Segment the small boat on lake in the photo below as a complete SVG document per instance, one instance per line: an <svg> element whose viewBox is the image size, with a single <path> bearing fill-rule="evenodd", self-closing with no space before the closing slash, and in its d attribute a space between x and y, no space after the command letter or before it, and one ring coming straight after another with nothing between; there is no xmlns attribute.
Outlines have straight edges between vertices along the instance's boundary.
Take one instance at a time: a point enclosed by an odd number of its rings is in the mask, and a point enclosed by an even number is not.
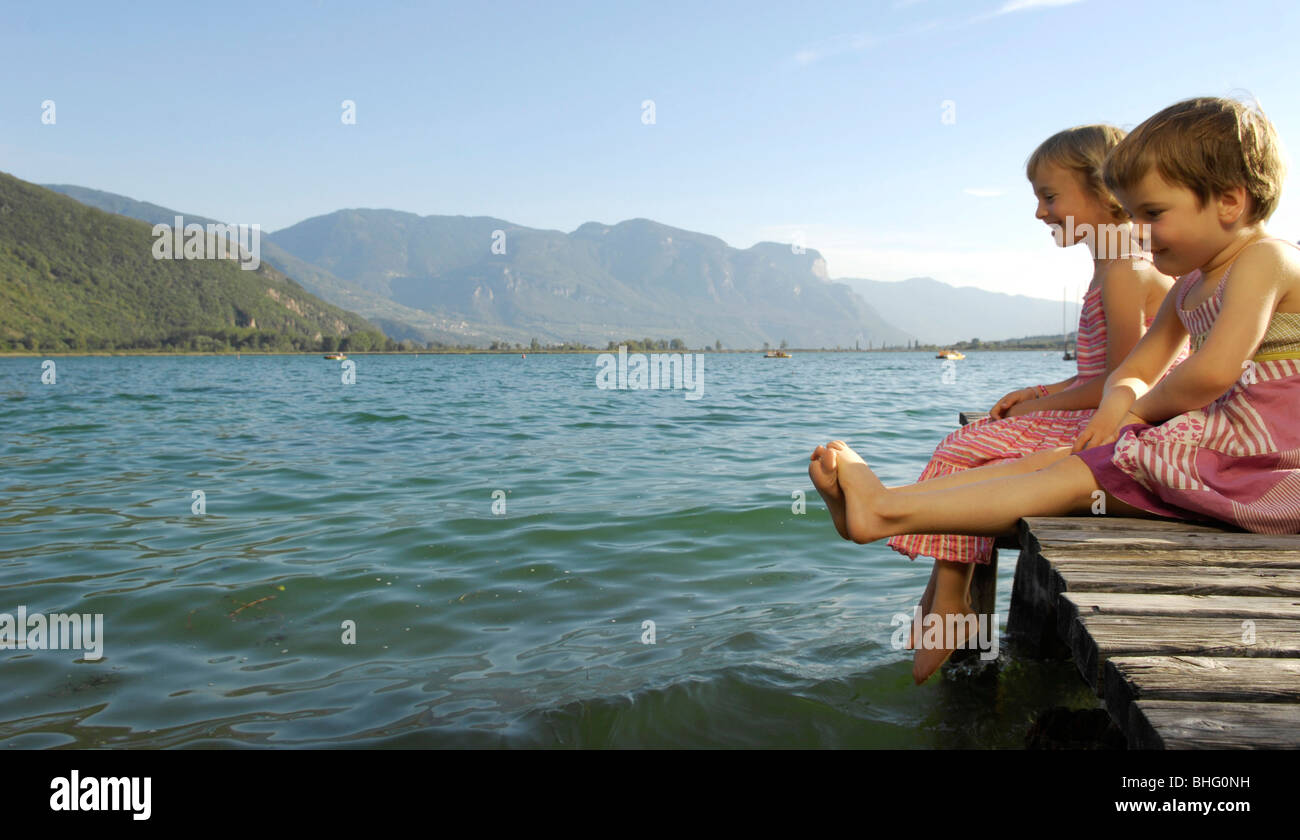
<svg viewBox="0 0 1300 840"><path fill-rule="evenodd" d="M764 358L792 358L791 354L782 350L770 350L765 353Z"/></svg>
<svg viewBox="0 0 1300 840"><path fill-rule="evenodd" d="M340 352L335 352L324 355L324 359L331 360L344 360L347 358L346 355Z"/></svg>
<svg viewBox="0 0 1300 840"><path fill-rule="evenodd" d="M943 350L937 354L936 358L950 360L961 360L966 358L964 354L954 350Z"/></svg>

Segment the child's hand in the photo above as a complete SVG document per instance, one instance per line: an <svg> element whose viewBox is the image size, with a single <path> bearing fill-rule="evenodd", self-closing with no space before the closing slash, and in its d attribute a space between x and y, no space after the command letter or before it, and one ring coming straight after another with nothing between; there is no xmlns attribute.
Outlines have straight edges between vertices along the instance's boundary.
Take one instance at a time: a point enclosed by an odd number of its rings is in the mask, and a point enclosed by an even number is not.
<svg viewBox="0 0 1300 840"><path fill-rule="evenodd" d="M1121 429L1130 424L1136 423L1147 424L1145 420L1130 412L1126 412L1119 422L1110 420L1107 416L1098 411L1076 440L1072 448L1072 454L1087 449L1108 444L1116 440Z"/></svg>
<svg viewBox="0 0 1300 840"><path fill-rule="evenodd" d="M1017 390L1009 393L1002 397L989 412L990 416L996 419L1003 419L1011 407L1019 403L1037 398L1038 393L1035 388L1030 387Z"/></svg>

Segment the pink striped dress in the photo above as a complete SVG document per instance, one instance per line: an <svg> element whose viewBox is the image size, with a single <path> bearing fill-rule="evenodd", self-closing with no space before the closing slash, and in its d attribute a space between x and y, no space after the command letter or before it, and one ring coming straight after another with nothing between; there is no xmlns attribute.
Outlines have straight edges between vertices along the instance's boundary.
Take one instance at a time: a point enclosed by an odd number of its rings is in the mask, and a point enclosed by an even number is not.
<svg viewBox="0 0 1300 840"><path fill-rule="evenodd" d="M1300 423L1295 422L1300 410L1300 313L1274 313L1260 345L1240 380L1208 406L1179 415L1158 425L1132 424L1124 427L1115 442L1078 453L1103 490L1149 513L1181 519L1225 522L1255 533L1300 534ZM1202 276L1198 269L1182 278L1171 293L1177 294L1178 313L1197 350L1204 343L1220 311L1224 286L1231 271L1231 264L1211 297L1192 311L1183 310L1183 301Z"/></svg>
<svg viewBox="0 0 1300 840"><path fill-rule="evenodd" d="M1095 409L1047 410L1002 419L982 418L952 432L940 443L917 481L921 481L982 466L1014 460L1044 449L1072 445L1095 413ZM1077 378L1070 388L1077 388L1106 373L1107 341L1105 317L1101 297L1101 285L1097 284L1086 293L1081 310L1076 346ZM891 537L886 544L913 560L919 555L955 562L989 563L994 542L993 538L964 535L914 534Z"/></svg>

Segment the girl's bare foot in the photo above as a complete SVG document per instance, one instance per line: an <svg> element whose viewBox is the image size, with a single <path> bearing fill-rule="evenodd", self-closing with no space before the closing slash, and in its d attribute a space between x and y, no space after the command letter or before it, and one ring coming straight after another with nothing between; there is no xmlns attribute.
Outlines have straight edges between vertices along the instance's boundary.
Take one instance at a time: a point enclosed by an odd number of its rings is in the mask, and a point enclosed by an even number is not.
<svg viewBox="0 0 1300 840"><path fill-rule="evenodd" d="M935 565L933 600L931 608L922 610L922 637L918 642L914 654L913 677L917 685L924 683L957 649L966 647L968 642L978 638L979 617L973 613L969 592L969 585L972 569L971 564L937 561Z"/></svg>
<svg viewBox="0 0 1300 840"><path fill-rule="evenodd" d="M924 621L922 632L922 643L914 650L913 677L916 685L922 684L947 661L956 649L967 647L968 642L978 639L978 616L972 613L970 603L959 606L947 606L936 604L931 615L936 617ZM941 622L942 632L934 633L928 632L932 622Z"/></svg>
<svg viewBox="0 0 1300 840"><path fill-rule="evenodd" d="M932 607L939 564L937 559L932 568L930 577L919 603L920 612L922 616L928 615ZM915 622L909 626L908 642L905 649L914 649L916 644L915 633Z"/></svg>
<svg viewBox="0 0 1300 840"><path fill-rule="evenodd" d="M919 603L921 615L925 616L931 612L933 604L937 578L941 561L936 559L933 565L930 577ZM909 630L908 642L905 649L914 649L916 641L914 637L914 625ZM969 601L970 583L969 578L966 587L966 597ZM971 565L973 574L974 561Z"/></svg>
<svg viewBox="0 0 1300 840"><path fill-rule="evenodd" d="M824 446L818 446L810 457L809 475L815 487L823 499L831 516L835 528L843 539L849 539L846 520L844 497L839 486L837 475L837 461L835 451Z"/></svg>
<svg viewBox="0 0 1300 840"><path fill-rule="evenodd" d="M829 443L827 448L835 451L839 484L844 497L848 538L858 543L869 543L888 535L885 530L883 519L878 512L878 506L889 492L870 469L863 459L843 442L837 440Z"/></svg>

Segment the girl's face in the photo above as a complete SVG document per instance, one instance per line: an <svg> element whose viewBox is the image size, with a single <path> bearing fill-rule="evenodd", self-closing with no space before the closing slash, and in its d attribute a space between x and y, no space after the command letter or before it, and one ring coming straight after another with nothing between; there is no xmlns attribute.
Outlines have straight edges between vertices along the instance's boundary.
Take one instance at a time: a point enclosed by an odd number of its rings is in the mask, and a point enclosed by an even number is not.
<svg viewBox="0 0 1300 840"><path fill-rule="evenodd" d="M1202 208L1195 193L1186 187L1169 184L1153 168L1132 188L1117 194L1135 224L1149 226L1153 262L1159 271L1169 276L1178 276L1204 265L1227 244L1229 239L1220 223L1216 201L1207 202Z"/></svg>
<svg viewBox="0 0 1300 840"><path fill-rule="evenodd" d="M1082 241L1090 230L1095 232L1102 224L1115 224L1107 209L1085 185L1077 174L1050 162L1044 162L1037 167L1031 182L1038 202L1035 216L1051 228L1058 247L1068 247Z"/></svg>

